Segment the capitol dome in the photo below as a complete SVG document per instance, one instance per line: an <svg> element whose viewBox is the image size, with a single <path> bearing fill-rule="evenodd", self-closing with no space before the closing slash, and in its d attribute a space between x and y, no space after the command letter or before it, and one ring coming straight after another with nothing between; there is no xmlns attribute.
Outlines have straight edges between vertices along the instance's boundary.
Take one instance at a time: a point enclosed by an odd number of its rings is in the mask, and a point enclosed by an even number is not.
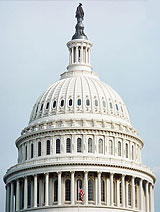
<svg viewBox="0 0 160 212"><path fill-rule="evenodd" d="M95 119L107 121L111 121L111 120L130 125L130 121L127 109L121 97L110 87L102 82L95 73L91 72L79 71L74 71L71 73L66 72L61 76L61 80L55 83L48 88L39 98L34 106L32 113L31 112L30 125L32 125L41 121L62 119L66 120L71 117L74 112L74 119L81 119L85 116L91 119Z"/></svg>
<svg viewBox="0 0 160 212"><path fill-rule="evenodd" d="M81 3L77 8L76 15L77 20L76 31L71 40L67 44L69 51L69 64L66 72L61 74L60 80L51 85L38 99L33 107L28 126L23 129L20 136L16 141L16 146L18 150L18 163L8 169L4 177L4 181L6 185L6 212L57 212L72 211L91 212L95 211L104 212L154 212L154 191L155 177L151 169L144 165L143 166L141 153L143 146L143 141L139 136L137 130L133 128L130 119L127 108L119 94L100 80L97 73L93 72L90 60L92 44L84 33L83 18L84 15Z"/></svg>

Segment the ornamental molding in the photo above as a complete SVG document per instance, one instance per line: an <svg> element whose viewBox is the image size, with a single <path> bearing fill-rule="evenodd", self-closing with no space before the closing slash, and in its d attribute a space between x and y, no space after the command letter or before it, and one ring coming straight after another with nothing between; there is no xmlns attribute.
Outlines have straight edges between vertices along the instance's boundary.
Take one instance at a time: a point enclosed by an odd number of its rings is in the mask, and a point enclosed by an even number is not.
<svg viewBox="0 0 160 212"><path fill-rule="evenodd" d="M55 135L62 136L68 134L74 135L81 134L92 134L96 136L105 136L117 138L123 139L127 139L131 141L136 142L142 147L143 147L143 141L137 136L133 135L129 133L118 131L106 129L91 129L87 128L81 129L83 128L66 129L62 128L63 129L57 128L53 129L46 129L40 130L36 132L30 132L24 135L21 135L16 141L16 145L17 147L21 144L30 140L40 139L48 137L57 136Z"/></svg>
<svg viewBox="0 0 160 212"><path fill-rule="evenodd" d="M38 169L40 173L48 171L46 169L48 167L68 167L68 171L71 171L71 167L69 166L77 166L78 170L73 170L76 171L82 171L78 169L81 167L79 166L85 166L86 169L86 167L90 168L86 170L85 169L83 170L88 172L93 170L92 165L95 169L95 165L98 169L98 167L105 167L120 168L120 171L117 173L113 171L114 174L123 174L123 170L130 170L138 172L150 177L153 181L155 183L156 178L152 171L148 167L141 164L140 163L137 167L135 164L131 163L130 162L130 166L128 166L123 163L120 164L116 163L111 163L111 162L107 164L102 162L96 163L95 161L93 162L84 161L78 162L66 162L52 163L50 159L46 162L42 161L40 164L36 163L33 162L33 164L28 166L25 164L16 165L8 169L7 172L4 177L4 182L8 181L9 179L13 177L14 177L15 179L19 172L20 173L25 172L24 175L25 177L26 175L26 171L33 170L33 173L34 175L35 173L34 169ZM59 172L67 171L60 168L60 171L56 171ZM102 170L102 172L107 172L106 170ZM41 170L43 167L45 170L46 171ZM54 170L51 171L55 172ZM130 175L132 174L127 174Z"/></svg>

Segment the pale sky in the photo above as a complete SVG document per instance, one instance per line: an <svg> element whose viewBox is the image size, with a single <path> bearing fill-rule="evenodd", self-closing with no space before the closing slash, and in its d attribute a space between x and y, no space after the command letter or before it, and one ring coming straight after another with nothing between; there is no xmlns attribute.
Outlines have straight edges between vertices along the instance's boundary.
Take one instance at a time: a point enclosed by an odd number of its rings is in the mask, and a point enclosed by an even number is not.
<svg viewBox="0 0 160 212"><path fill-rule="evenodd" d="M159 122L160 114L160 37L160 0L109 0L97 1L85 0L81 2L84 5L85 17L84 23L85 27L85 31L89 39L93 44L91 59L93 70L99 74L101 80L108 84L117 91L124 100L128 108L133 126L138 130L140 135L144 142L143 157L143 163L152 168L157 178L157 182L155 188L155 212L159 212L160 208L160 144L159 138L160 126ZM32 108L35 102L44 90L48 88L51 84L59 79L59 75L66 70L68 63L68 52L66 44L71 38L74 33L74 29L76 22L75 15L75 11L79 1L69 0L71 1L38 0L14 1L0 0L0 92L1 101L0 108L0 118L1 139L0 160L1 165L0 180L0 202L1 208L0 212L4 212L5 198L5 193L3 180L3 176L8 168L17 162L17 151L15 145L15 141L20 135L22 129L27 126Z"/></svg>

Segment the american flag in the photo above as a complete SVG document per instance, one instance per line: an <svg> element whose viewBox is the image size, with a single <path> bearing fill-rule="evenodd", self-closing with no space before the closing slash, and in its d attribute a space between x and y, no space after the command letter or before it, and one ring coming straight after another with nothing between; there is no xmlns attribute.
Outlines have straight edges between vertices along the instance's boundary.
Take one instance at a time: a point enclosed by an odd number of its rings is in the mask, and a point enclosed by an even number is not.
<svg viewBox="0 0 160 212"><path fill-rule="evenodd" d="M82 203L84 200L84 196L85 194L82 188L81 190L80 188L79 192Z"/></svg>

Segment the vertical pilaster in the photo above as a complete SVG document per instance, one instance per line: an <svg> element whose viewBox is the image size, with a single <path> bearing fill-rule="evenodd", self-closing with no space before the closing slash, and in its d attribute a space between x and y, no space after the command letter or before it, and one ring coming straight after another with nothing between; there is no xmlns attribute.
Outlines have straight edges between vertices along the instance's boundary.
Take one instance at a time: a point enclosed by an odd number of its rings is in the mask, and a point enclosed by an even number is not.
<svg viewBox="0 0 160 212"><path fill-rule="evenodd" d="M49 204L48 197L49 199L49 173L45 173L45 206L48 206Z"/></svg>
<svg viewBox="0 0 160 212"><path fill-rule="evenodd" d="M120 205L120 182L118 178L117 180L117 207L121 206Z"/></svg>
<svg viewBox="0 0 160 212"><path fill-rule="evenodd" d="M13 212L13 191L14 193L13 188L14 190L13 182L11 182L11 186L10 197L10 212Z"/></svg>
<svg viewBox="0 0 160 212"><path fill-rule="evenodd" d="M98 205L101 205L101 172L98 172Z"/></svg>
<svg viewBox="0 0 160 212"><path fill-rule="evenodd" d="M140 185L140 202L139 200L140 204L140 210L143 211L143 182L141 178L139 183Z"/></svg>
<svg viewBox="0 0 160 212"><path fill-rule="evenodd" d="M124 209L125 205L125 198L126 200L125 195L125 175L122 175L122 206Z"/></svg>
<svg viewBox="0 0 160 212"><path fill-rule="evenodd" d="M10 210L10 184L7 184L7 212L11 211Z"/></svg>
<svg viewBox="0 0 160 212"><path fill-rule="evenodd" d="M37 207L37 175L34 175L34 207Z"/></svg>
<svg viewBox="0 0 160 212"><path fill-rule="evenodd" d="M81 58L80 62L83 63L84 62L83 55L83 46L81 46Z"/></svg>
<svg viewBox="0 0 160 212"><path fill-rule="evenodd" d="M148 182L146 182L146 212L149 212L149 195L148 186Z"/></svg>
<svg viewBox="0 0 160 212"><path fill-rule="evenodd" d="M27 209L28 197L28 181L26 176L24 179L24 209Z"/></svg>
<svg viewBox="0 0 160 212"><path fill-rule="evenodd" d="M6 185L6 199L5 212L9 212L9 200L8 202L9 198L9 187L10 186Z"/></svg>
<svg viewBox="0 0 160 212"><path fill-rule="evenodd" d="M154 185L151 185L152 189L151 195L152 197L152 207L151 212L154 212Z"/></svg>
<svg viewBox="0 0 160 212"><path fill-rule="evenodd" d="M135 177L132 176L132 208L135 209Z"/></svg>
<svg viewBox="0 0 160 212"><path fill-rule="evenodd" d="M74 176L75 178L75 172L72 171L71 174L71 204L74 205L75 203L75 198L74 200L75 194L74 193L75 181ZM79 194L78 193L78 195L79 195Z"/></svg>
<svg viewBox="0 0 160 212"><path fill-rule="evenodd" d="M88 203L88 173L86 170L84 173L84 177L85 191L85 205L89 204Z"/></svg>
<svg viewBox="0 0 160 212"><path fill-rule="evenodd" d="M128 208L128 181L126 181L126 195L125 193L126 197L126 208Z"/></svg>
<svg viewBox="0 0 160 212"><path fill-rule="evenodd" d="M114 195L113 192L114 194L113 189L113 173L110 173L110 205L113 206L113 197Z"/></svg>
<svg viewBox="0 0 160 212"><path fill-rule="evenodd" d="M80 62L77 60L79 59L78 56L78 46L76 46L76 63Z"/></svg>
<svg viewBox="0 0 160 212"><path fill-rule="evenodd" d="M98 201L97 195L98 197L97 193L98 195L98 189L97 180L97 176L95 179L95 205L97 205Z"/></svg>
<svg viewBox="0 0 160 212"><path fill-rule="evenodd" d="M61 172L58 172L58 205L61 205L61 182L62 184L61 179Z"/></svg>
<svg viewBox="0 0 160 212"><path fill-rule="evenodd" d="M20 198L19 194L20 190L20 184L19 179L17 179L16 184L16 211L20 210L19 209L19 204Z"/></svg>
<svg viewBox="0 0 160 212"><path fill-rule="evenodd" d="M107 202L107 206L110 206L110 178L107 177L106 182L106 188Z"/></svg>

